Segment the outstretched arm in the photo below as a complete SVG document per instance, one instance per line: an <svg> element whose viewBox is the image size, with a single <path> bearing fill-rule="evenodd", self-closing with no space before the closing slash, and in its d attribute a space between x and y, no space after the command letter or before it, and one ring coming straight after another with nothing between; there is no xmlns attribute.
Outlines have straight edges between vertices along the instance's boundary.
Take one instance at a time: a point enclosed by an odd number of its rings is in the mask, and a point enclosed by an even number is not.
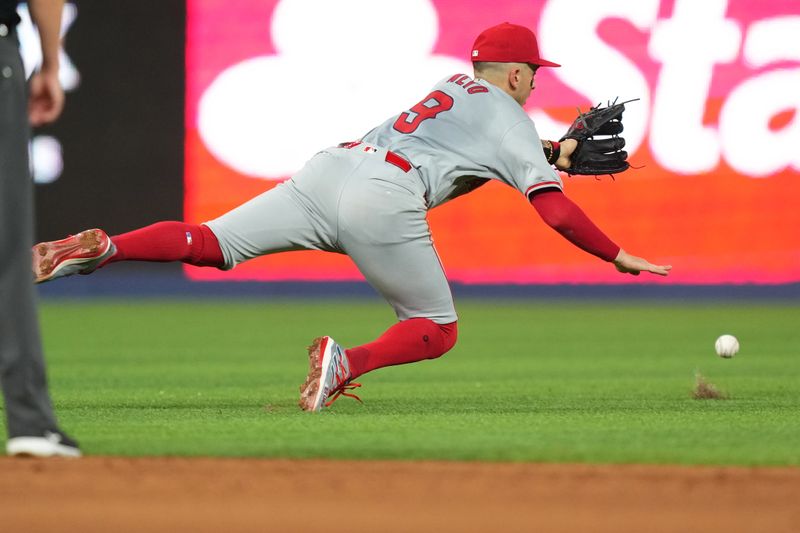
<svg viewBox="0 0 800 533"><path fill-rule="evenodd" d="M644 259L628 254L606 236L586 215L577 205L566 197L560 190L550 189L533 194L530 199L532 205L544 221L568 240L580 248L608 262L613 262L619 272L637 275L643 271L665 276L670 272L671 266L654 265Z"/></svg>

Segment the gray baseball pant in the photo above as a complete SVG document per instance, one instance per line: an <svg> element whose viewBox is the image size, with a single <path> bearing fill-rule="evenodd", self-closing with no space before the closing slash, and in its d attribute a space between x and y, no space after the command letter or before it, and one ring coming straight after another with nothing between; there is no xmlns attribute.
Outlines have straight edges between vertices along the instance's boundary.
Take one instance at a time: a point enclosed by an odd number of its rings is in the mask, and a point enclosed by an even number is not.
<svg viewBox="0 0 800 533"><path fill-rule="evenodd" d="M277 252L297 250L320 250L346 254L351 258L370 284L378 290L391 305L400 320L421 317L442 324L454 322L457 318L448 282L433 244L426 214L425 189L415 169L405 170L386 161L387 149L362 144L352 149L330 148L315 155L295 176L216 219L205 223L213 231L219 242L228 268L252 258Z"/></svg>
<svg viewBox="0 0 800 533"><path fill-rule="evenodd" d="M28 156L29 126L27 115L27 95L24 71L19 52L16 32L12 30L6 36L0 36L0 383L5 401L5 410L9 437L40 435L46 430L55 430L57 426L48 392L31 269L31 247L33 243L33 184L29 168Z"/></svg>

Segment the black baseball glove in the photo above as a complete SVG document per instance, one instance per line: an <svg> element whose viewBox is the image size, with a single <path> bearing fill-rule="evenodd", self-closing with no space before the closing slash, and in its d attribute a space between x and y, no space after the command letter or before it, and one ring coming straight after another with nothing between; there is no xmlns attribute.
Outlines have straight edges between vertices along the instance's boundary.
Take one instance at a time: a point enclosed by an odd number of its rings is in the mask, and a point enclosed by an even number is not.
<svg viewBox="0 0 800 533"><path fill-rule="evenodd" d="M571 139L578 141L578 146L570 157L571 168L564 170L571 175L600 175L621 173L628 169L630 165L627 161L628 154L623 149L626 141L619 135L623 132L622 114L625 109L625 104L636 100L631 100L619 103L615 101L604 107L598 106L590 108L588 112L579 114L566 133L560 140Z"/></svg>

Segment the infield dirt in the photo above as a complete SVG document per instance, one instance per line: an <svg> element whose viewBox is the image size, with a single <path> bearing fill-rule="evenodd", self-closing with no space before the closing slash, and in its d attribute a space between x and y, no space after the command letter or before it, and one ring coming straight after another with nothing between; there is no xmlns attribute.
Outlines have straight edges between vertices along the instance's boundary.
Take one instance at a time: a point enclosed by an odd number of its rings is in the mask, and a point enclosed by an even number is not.
<svg viewBox="0 0 800 533"><path fill-rule="evenodd" d="M772 468L478 463L167 458L126 458L92 457L76 460L0 459L0 512L4 532L92 532L343 531L355 532L448 531L639 532L755 532L786 533L800 531L800 468Z"/></svg>

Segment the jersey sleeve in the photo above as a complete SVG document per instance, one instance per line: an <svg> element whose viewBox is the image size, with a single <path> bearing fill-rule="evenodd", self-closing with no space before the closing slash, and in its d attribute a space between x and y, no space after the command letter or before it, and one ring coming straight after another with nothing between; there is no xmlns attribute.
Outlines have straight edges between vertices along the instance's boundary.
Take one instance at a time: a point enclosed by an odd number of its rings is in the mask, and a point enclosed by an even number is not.
<svg viewBox="0 0 800 533"><path fill-rule="evenodd" d="M518 190L527 197L538 190L551 189L563 190L563 184L555 169L547 162L541 145L541 141L532 121L524 120L511 127L503 138L499 147L497 157L500 163L499 168L500 179Z"/></svg>

